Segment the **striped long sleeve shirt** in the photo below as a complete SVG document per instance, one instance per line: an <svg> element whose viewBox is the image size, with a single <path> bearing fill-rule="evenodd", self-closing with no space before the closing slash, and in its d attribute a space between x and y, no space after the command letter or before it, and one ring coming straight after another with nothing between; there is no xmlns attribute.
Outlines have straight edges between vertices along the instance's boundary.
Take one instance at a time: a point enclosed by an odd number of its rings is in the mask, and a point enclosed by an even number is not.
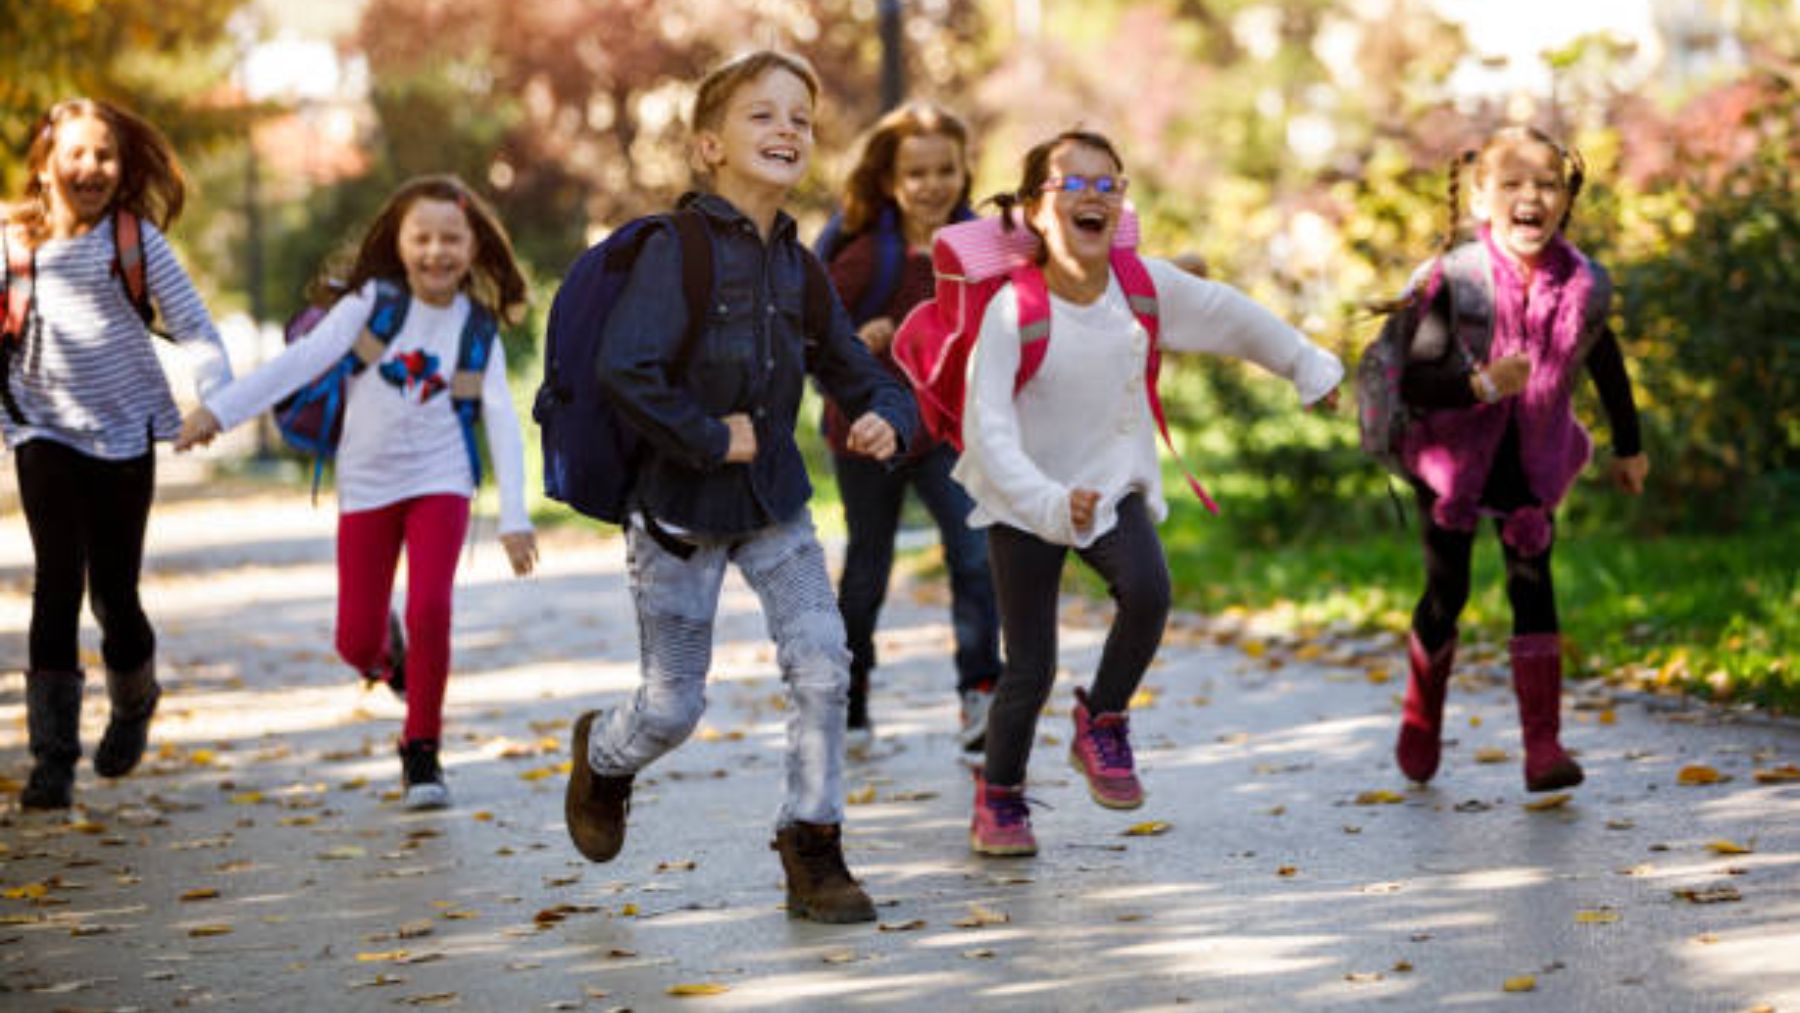
<svg viewBox="0 0 1800 1013"><path fill-rule="evenodd" d="M0 410L0 425L9 448L34 439L50 439L102 460L128 460L145 454L154 440L170 440L179 432L181 416L149 335L114 270L113 222L110 216L81 236L44 241L35 251L35 310L20 348L14 353L5 381L26 422L22 424ZM231 372L222 341L196 289L161 231L145 220L142 231L147 287L169 334L194 358L197 393L202 397L230 380Z"/></svg>

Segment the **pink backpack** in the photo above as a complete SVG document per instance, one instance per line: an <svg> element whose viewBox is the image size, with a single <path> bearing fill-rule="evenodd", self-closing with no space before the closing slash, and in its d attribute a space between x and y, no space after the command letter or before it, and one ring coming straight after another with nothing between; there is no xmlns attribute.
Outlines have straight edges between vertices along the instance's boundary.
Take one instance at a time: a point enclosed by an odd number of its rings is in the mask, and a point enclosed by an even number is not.
<svg viewBox="0 0 1800 1013"><path fill-rule="evenodd" d="M1013 228L1007 229L999 216L945 226L934 235L932 256L935 278L934 297L911 310L895 334L892 355L912 383L923 423L933 437L962 450L962 422L969 362L989 301L1010 280L1018 298L1021 357L1014 385L1015 396L1042 365L1050 333L1049 295L1042 273L1033 261L1038 241L1015 214ZM1111 265L1135 314L1149 336L1145 387L1151 410L1166 445L1179 462L1157 388L1161 359L1158 303L1153 281L1136 251L1140 223L1129 207L1121 215L1111 253ZM1216 515L1217 506L1183 462L1183 471L1193 493Z"/></svg>

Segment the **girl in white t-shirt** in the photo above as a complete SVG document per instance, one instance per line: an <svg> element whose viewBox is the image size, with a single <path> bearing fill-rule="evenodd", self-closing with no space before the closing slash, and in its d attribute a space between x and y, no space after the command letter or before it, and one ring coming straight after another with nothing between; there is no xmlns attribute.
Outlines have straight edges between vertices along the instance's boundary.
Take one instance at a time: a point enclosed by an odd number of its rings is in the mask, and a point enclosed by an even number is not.
<svg viewBox="0 0 1800 1013"><path fill-rule="evenodd" d="M407 712L400 747L407 808L440 808L450 803L438 758L444 693L449 671L453 581L478 476L462 421L452 406L461 336L471 313L484 312L515 321L523 309L527 289L505 232L490 208L453 176L429 176L408 181L389 199L361 243L343 295L311 332L264 366L211 396L185 420L177 450L204 444L222 431L254 418L337 363L359 343L375 340L366 332L379 282L400 283L408 292L403 323L374 363L349 377L336 464L339 505L337 650L344 660L367 679L385 681L406 700ZM538 552L523 498L523 454L519 426L507 383L503 349L496 338L484 370L464 383L479 386L480 408L500 495L500 539L516 575L530 574ZM389 623L392 586L402 547L409 565L403 638Z"/></svg>
<svg viewBox="0 0 1800 1013"><path fill-rule="evenodd" d="M997 200L1010 216L1016 203L1041 244L1038 262L1049 295L1050 337L1040 367L1015 391L1021 353L1018 298L1009 282L989 301L975 348L963 419L964 452L954 473L977 502L970 525L987 529L1007 662L989 713L985 763L979 772L970 843L977 853L1026 856L1036 851L1023 788L1037 720L1055 681L1059 577L1070 549L1105 579L1117 609L1093 682L1075 693L1070 757L1099 805L1126 810L1143 804L1128 734L1127 705L1160 645L1170 603L1170 579L1155 525L1166 516L1145 377L1149 337L1111 268L1111 253L1127 187L1121 160L1105 136L1070 130L1029 151L1018 190ZM1157 301L1161 348L1245 358L1292 382L1304 403L1334 404L1342 367L1338 360L1231 287L1201 279L1163 260L1145 258Z"/></svg>

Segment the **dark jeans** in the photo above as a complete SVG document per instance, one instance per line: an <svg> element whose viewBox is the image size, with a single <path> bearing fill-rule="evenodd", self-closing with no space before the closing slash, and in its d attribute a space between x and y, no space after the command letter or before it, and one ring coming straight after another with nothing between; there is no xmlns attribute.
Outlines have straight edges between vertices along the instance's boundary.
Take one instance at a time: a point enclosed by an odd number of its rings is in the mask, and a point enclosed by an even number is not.
<svg viewBox="0 0 1800 1013"><path fill-rule="evenodd" d="M999 625L985 535L966 524L974 505L964 490L949 476L957 458L953 449L942 444L918 459L889 470L884 464L860 456L834 455L833 459L850 535L837 595L851 653L852 694L867 694L868 673L877 665L874 636L892 568L895 538L907 489L913 488L936 522L950 580L958 691L996 682L1000 676Z"/></svg>
<svg viewBox="0 0 1800 1013"><path fill-rule="evenodd" d="M1062 569L1069 549L1003 524L989 528L989 550L1002 621L1007 663L989 713L985 773L988 783L1011 786L1024 782L1037 721L1054 683L1057 657L1057 607ZM1140 493L1119 502L1117 525L1089 547L1073 551L1105 581L1117 608L1088 697L1092 713L1123 712L1159 648L1171 605L1170 577L1162 547Z"/></svg>
<svg viewBox="0 0 1800 1013"><path fill-rule="evenodd" d="M93 613L102 631L102 655L107 668L124 672L142 665L154 653L155 637L138 595L145 532L154 490L155 461L153 449L130 461L108 461L94 458L54 441L36 438L14 450L21 499L34 549L35 566L32 614L29 635L29 663L32 670L70 671L79 668L78 637L80 610L84 593L91 591Z"/></svg>
<svg viewBox="0 0 1800 1013"><path fill-rule="evenodd" d="M1414 611L1413 627L1427 651L1435 651L1452 637L1470 592L1472 555L1476 531L1461 532L1441 527L1431 518L1436 495L1420 483L1413 483L1420 513L1427 584ZM1551 559L1553 545L1538 556L1524 557L1502 540L1506 587L1513 614L1514 635L1557 632L1559 628L1552 577Z"/></svg>

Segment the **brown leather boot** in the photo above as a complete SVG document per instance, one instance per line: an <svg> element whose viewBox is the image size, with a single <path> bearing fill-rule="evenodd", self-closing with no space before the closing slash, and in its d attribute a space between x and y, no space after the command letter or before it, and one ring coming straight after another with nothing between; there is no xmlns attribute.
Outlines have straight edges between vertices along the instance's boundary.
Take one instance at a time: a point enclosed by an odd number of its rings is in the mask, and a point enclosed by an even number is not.
<svg viewBox="0 0 1800 1013"><path fill-rule="evenodd" d="M123 777L131 772L140 761L146 747L149 727L162 692L155 676L155 662L152 656L133 669L122 671L107 668L106 679L111 710L108 724L93 757L95 772L107 778Z"/></svg>
<svg viewBox="0 0 1800 1013"><path fill-rule="evenodd" d="M1513 637L1509 644L1525 754L1523 777L1529 792L1547 792L1578 785L1585 779L1582 769L1564 750L1559 742L1562 680L1561 637L1556 632Z"/></svg>
<svg viewBox="0 0 1800 1013"><path fill-rule="evenodd" d="M822 923L839 924L872 921L876 918L873 903L849 872L843 859L840 826L833 824L816 824L797 822L778 831L770 846L780 854L786 876L789 917L807 918Z"/></svg>
<svg viewBox="0 0 1800 1013"><path fill-rule="evenodd" d="M76 762L81 754L79 731L84 674L81 670L67 671L33 670L26 673L29 748L34 763L20 797L20 806L29 809L66 809L72 805Z"/></svg>
<svg viewBox="0 0 1800 1013"><path fill-rule="evenodd" d="M592 725L601 712L590 710L579 717L574 726L571 749L571 774L565 794L565 821L572 841L583 856L594 862L609 862L622 849L634 776L605 776L595 773L589 763L588 741Z"/></svg>

